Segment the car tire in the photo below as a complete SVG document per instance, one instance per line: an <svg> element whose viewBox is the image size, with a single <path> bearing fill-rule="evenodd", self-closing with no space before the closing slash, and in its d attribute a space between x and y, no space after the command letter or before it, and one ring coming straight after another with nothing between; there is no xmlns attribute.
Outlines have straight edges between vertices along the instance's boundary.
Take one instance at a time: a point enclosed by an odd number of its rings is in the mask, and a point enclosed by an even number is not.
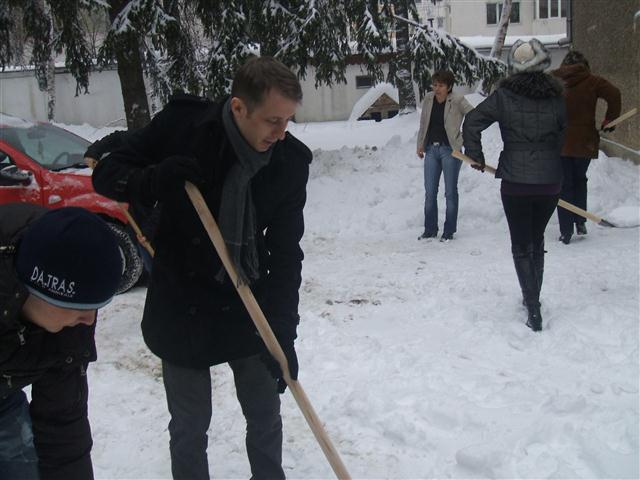
<svg viewBox="0 0 640 480"><path fill-rule="evenodd" d="M122 277L116 293L119 294L124 293L136 285L143 271L143 263L136 246L135 241L127 231L126 227L117 223L107 222L116 237L124 265Z"/></svg>

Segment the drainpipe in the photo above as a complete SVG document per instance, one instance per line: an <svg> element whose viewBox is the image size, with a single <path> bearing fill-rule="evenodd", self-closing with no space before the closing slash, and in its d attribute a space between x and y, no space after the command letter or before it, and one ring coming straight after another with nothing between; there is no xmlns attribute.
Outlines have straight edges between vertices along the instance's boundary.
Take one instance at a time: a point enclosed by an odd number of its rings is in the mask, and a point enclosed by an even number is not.
<svg viewBox="0 0 640 480"><path fill-rule="evenodd" d="M566 38L560 40L559 45L572 44L573 40L573 18L572 20L573 12L573 0L568 0L567 5L566 29L567 29Z"/></svg>

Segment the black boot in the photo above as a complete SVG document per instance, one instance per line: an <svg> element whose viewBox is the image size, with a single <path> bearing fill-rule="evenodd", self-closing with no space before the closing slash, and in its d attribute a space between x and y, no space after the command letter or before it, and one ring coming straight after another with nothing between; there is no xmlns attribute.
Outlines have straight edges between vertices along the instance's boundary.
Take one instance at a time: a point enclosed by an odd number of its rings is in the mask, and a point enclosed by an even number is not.
<svg viewBox="0 0 640 480"><path fill-rule="evenodd" d="M545 254L544 245L544 239L541 244L534 246L533 253L533 258L534 264L538 285L538 297L540 297L541 288L543 283L544 267L544 258Z"/></svg>
<svg viewBox="0 0 640 480"><path fill-rule="evenodd" d="M533 257L534 267L536 275L538 286L538 297L540 300L540 294L543 281L544 267L544 256L546 252L544 249L544 240L540 245L534 246L533 251ZM523 295L522 301L522 305L526 307L527 303Z"/></svg>
<svg viewBox="0 0 640 480"><path fill-rule="evenodd" d="M536 269L534 258L533 245L530 244L525 247L518 245L512 246L513 260L525 303L528 311L528 318L527 325L534 331L540 331L542 328L542 318L540 312L539 294L540 290L540 285L538 281L538 273Z"/></svg>

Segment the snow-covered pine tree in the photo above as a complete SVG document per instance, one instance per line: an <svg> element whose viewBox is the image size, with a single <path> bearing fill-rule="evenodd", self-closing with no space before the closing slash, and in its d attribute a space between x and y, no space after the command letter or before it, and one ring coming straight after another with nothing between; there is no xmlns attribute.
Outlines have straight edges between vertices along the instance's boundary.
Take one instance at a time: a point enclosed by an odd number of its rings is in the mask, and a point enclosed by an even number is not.
<svg viewBox="0 0 640 480"><path fill-rule="evenodd" d="M39 87L43 92L53 88L51 82L54 57L64 52L65 66L76 80L76 94L87 91L92 63L91 53L87 43L81 26L78 20L82 9L90 8L90 0L4 0L0 4L0 64L0 68L25 62L21 57L23 51L22 47L11 43L18 38L13 34L20 23L24 40L31 48L31 56L26 62L33 65ZM52 108L56 98L50 94L48 118L53 118Z"/></svg>
<svg viewBox="0 0 640 480"><path fill-rule="evenodd" d="M28 2L24 17L28 32L35 32L33 58L40 78L52 47L66 49L68 67L76 78L79 88L87 88L91 59L79 25L74 22L80 8L109 8L111 27L98 55L101 66L117 58L128 125L133 128L147 123L149 115L143 72L151 78L152 94L164 101L176 89L215 98L229 92L234 70L252 53L273 55L295 70L302 79L313 66L316 85L345 82L346 65L356 59L375 81L385 81L383 65L389 64L388 81L398 85L398 72L408 70L407 65L412 65L411 79L417 83L421 93L429 88L432 70L446 68L452 70L460 83L472 84L481 79L493 81L504 73L505 67L501 61L484 57L446 33L393 13L394 1L387 0L49 0L53 16L61 25L59 38L47 40L48 25L37 0L4 0L0 5L0 38L5 38L12 24L11 10ZM412 23L408 45L400 56L391 34L400 21ZM11 46L0 44L0 66L7 65L15 53ZM402 0L408 16L415 18L414 0Z"/></svg>
<svg viewBox="0 0 640 480"><path fill-rule="evenodd" d="M503 0L499 24L491 51L489 57L500 59L501 57L508 28L510 20L512 8L512 0ZM494 82L484 80L478 90L485 95L488 95Z"/></svg>
<svg viewBox="0 0 640 480"><path fill-rule="evenodd" d="M396 42L396 53L389 63L389 77L395 80L399 95L400 115L413 112L416 108L416 101L412 79L412 62L411 53L409 49L409 22L399 19L409 19L409 13L414 20L418 18L414 0L397 0L393 3L395 24Z"/></svg>
<svg viewBox="0 0 640 480"><path fill-rule="evenodd" d="M162 69L164 65L156 59L163 58L154 51L149 54L144 48L148 45L165 45L165 32L169 23L176 21L164 12L157 0L108 0L111 25L104 42L98 53L98 60L101 65L107 65L115 59L122 88L123 99L128 128L138 128L147 124L151 118L143 72L149 70L149 65L144 63L145 58L150 58L152 68Z"/></svg>
<svg viewBox="0 0 640 480"><path fill-rule="evenodd" d="M301 78L305 78L312 66L316 86L345 82L346 65L358 58L367 74L377 81L389 81L397 86L405 77L397 73L409 71L411 80L417 82L421 93L430 88L430 76L435 69L448 68L454 72L459 82L472 84L482 79L493 81L504 73L505 69L501 62L484 57L446 33L418 23L414 0L401 0L403 4L387 0L163 0L130 0L112 27L107 43L118 35L134 36L144 40L141 44L145 52L143 66L152 81L154 95L165 101L171 92L180 90L216 98L229 92L234 71L251 54L273 55L292 68ZM408 43L394 44L392 32L406 22L412 23ZM404 89L407 105L414 105L412 86L408 80ZM383 65L389 64L389 73L385 79ZM394 8L406 16L394 15Z"/></svg>
<svg viewBox="0 0 640 480"><path fill-rule="evenodd" d="M482 56L474 49L464 44L460 40L441 30L435 29L428 25L420 25L414 30L410 40L413 64L414 66L413 77L418 86L421 96L430 89L432 72L438 70L452 70L458 84L465 84L471 86L482 80L491 84L495 82L506 74L506 65L498 59Z"/></svg>

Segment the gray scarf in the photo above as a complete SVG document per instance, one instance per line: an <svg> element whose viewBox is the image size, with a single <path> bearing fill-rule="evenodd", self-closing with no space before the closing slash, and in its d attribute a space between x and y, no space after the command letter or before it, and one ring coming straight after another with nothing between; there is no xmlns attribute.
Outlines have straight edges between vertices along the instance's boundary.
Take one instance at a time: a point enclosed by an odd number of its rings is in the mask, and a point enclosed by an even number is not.
<svg viewBox="0 0 640 480"><path fill-rule="evenodd" d="M237 157L237 161L230 169L225 179L223 186L218 220L221 232L234 265L237 271L239 284L247 284L259 278L259 264L256 243L256 218L255 207L252 200L251 179L260 169L268 164L271 158L272 148L264 152L257 152L246 142L234 121L231 110L229 98L223 106L222 117L225 131ZM224 266L216 277L220 281L224 280L225 271Z"/></svg>

